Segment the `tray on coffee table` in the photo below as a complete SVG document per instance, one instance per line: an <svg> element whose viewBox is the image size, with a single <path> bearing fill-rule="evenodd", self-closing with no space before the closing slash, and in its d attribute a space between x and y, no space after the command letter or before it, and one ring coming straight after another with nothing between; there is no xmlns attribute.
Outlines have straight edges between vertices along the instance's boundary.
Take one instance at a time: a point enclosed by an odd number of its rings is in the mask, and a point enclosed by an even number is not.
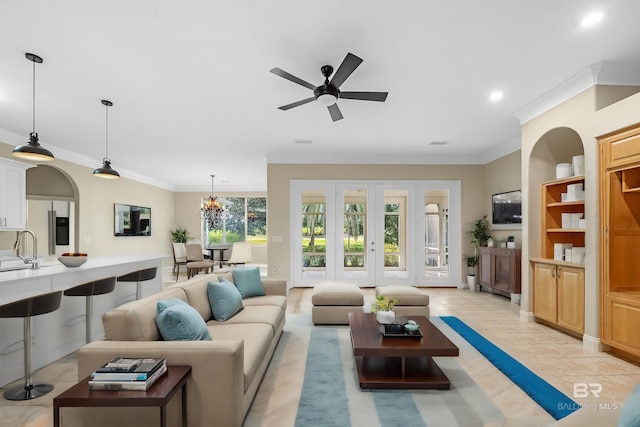
<svg viewBox="0 0 640 427"><path fill-rule="evenodd" d="M387 325L382 325L381 330L383 336L388 337L404 337L419 338L423 337L423 336L419 329L415 331L410 331L405 328L403 324L385 324Z"/></svg>

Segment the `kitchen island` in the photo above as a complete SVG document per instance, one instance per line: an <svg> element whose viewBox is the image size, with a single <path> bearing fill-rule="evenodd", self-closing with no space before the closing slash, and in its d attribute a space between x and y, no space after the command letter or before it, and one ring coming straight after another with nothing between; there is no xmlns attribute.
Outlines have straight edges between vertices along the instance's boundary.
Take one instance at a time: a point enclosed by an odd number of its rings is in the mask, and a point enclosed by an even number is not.
<svg viewBox="0 0 640 427"><path fill-rule="evenodd" d="M148 255L132 254L100 257L88 257L86 262L78 267L68 268L57 261L43 262L38 270L24 269L0 272L0 306L35 296L68 289L95 280L110 277L115 277L146 268L158 267L158 272L155 279L145 282L142 287L143 297L162 290L162 260L166 255ZM32 366L34 371L79 349L85 342L85 298L63 297L60 308L52 313L34 317L32 321L33 352L32 357ZM23 377L23 319L18 318L0 319L0 387ZM118 282L114 292L94 297L93 337L103 336L101 317L103 313L135 298L136 284Z"/></svg>

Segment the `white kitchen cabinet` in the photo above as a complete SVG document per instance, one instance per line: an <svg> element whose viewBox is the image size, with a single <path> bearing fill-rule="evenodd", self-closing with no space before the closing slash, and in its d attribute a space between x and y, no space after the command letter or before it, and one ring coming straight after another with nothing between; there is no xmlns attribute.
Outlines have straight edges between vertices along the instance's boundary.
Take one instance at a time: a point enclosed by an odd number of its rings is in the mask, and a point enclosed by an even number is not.
<svg viewBox="0 0 640 427"><path fill-rule="evenodd" d="M4 158L0 158L0 230L18 230L26 228L27 216L26 191L26 170L34 165L14 161Z"/></svg>

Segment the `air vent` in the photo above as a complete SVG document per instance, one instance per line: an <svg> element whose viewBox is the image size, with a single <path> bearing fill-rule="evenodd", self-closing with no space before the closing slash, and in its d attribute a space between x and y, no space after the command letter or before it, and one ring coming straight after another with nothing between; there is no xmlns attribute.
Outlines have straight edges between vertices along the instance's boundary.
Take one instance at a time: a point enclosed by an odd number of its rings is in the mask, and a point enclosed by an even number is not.
<svg viewBox="0 0 640 427"><path fill-rule="evenodd" d="M449 143L449 141L447 140L435 140L437 141L433 141L428 145L445 145Z"/></svg>
<svg viewBox="0 0 640 427"><path fill-rule="evenodd" d="M294 142L297 144L311 144L312 142L312 140L310 139L294 139Z"/></svg>

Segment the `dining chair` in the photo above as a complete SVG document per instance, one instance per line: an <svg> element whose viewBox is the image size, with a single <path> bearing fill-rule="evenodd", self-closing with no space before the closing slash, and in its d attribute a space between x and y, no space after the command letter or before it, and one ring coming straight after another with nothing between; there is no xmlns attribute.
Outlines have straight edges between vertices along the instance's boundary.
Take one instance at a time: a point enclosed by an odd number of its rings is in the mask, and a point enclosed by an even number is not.
<svg viewBox="0 0 640 427"><path fill-rule="evenodd" d="M206 273L213 272L214 264L213 260L209 260L204 258L203 248L200 243L186 243L187 275L189 279L194 275L199 273L201 270L205 270Z"/></svg>
<svg viewBox="0 0 640 427"><path fill-rule="evenodd" d="M251 263L252 259L252 245L248 243L244 242L235 242L232 246L230 258L228 260L220 262L221 266L223 265L234 265Z"/></svg>
<svg viewBox="0 0 640 427"><path fill-rule="evenodd" d="M181 265L186 267L187 263L187 256L186 247L185 243L177 243L173 242L172 245L173 257L174 261L173 272L175 275L175 279L177 282L179 275Z"/></svg>

